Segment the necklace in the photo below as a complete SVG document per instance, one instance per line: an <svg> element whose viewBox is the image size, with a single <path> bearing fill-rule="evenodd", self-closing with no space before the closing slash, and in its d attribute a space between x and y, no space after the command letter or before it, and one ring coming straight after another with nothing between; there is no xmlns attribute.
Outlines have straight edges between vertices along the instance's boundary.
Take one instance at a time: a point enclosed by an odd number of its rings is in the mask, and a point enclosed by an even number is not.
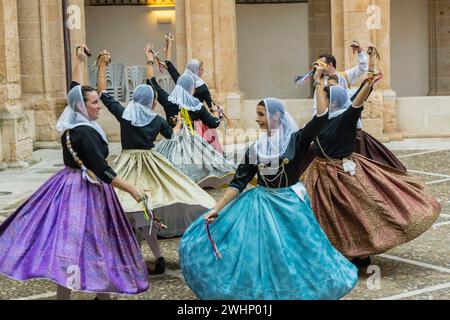
<svg viewBox="0 0 450 320"><path fill-rule="evenodd" d="M275 194L279 194L280 193L274 190L279 189L281 189L281 184L284 177L286 188L288 187L288 178L285 166L289 163L289 159L285 158L279 166L275 167L270 167L270 169L275 171L278 172L272 179L267 178L265 174L262 172L266 169L266 165L264 163L260 163L258 166L258 170L267 190L271 193ZM269 186L269 183L276 181L278 178L279 180L278 186L279 187L275 188Z"/></svg>

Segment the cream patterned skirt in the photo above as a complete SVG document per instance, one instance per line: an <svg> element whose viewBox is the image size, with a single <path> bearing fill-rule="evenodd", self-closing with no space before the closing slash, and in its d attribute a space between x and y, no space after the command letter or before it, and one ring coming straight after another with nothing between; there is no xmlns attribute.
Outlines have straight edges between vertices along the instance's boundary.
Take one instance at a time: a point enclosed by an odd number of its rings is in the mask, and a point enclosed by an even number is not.
<svg viewBox="0 0 450 320"><path fill-rule="evenodd" d="M193 181L169 163L169 161L159 154L151 150L124 150L116 161L116 170L117 174L128 182L144 189L149 199L149 205L157 217L161 219L168 228L163 230L158 230L158 235L165 238L181 236L189 225L200 216L216 205L215 200L210 196ZM141 228L151 223L143 218L142 207L127 193L120 190L116 190L119 199L127 215L136 229Z"/></svg>

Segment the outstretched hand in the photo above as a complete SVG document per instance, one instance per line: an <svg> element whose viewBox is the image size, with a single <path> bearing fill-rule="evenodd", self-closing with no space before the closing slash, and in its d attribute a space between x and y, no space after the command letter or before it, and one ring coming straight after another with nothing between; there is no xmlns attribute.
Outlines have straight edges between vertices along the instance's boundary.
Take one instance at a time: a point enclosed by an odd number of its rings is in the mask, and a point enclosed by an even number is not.
<svg viewBox="0 0 450 320"><path fill-rule="evenodd" d="M324 70L323 66L321 64L317 64L316 66L315 64L315 69L314 78L313 76L314 80L315 81L320 81L322 79Z"/></svg>
<svg viewBox="0 0 450 320"><path fill-rule="evenodd" d="M369 79L369 85L372 87L374 87L376 83L380 81L383 77L383 73L381 72L379 72L379 73L375 75L370 78Z"/></svg>
<svg viewBox="0 0 450 320"><path fill-rule="evenodd" d="M112 61L111 56L111 54L106 50L104 50L100 52L97 59L97 63L100 65L104 65L108 66L111 62Z"/></svg>
<svg viewBox="0 0 450 320"><path fill-rule="evenodd" d="M353 51L353 54L360 53L364 50L363 49L360 44L359 42L354 40L355 41L352 41L351 47Z"/></svg>
<svg viewBox="0 0 450 320"><path fill-rule="evenodd" d="M173 42L175 40L175 36L171 33L167 33L165 37L166 40L170 42Z"/></svg>
<svg viewBox="0 0 450 320"><path fill-rule="evenodd" d="M145 193L144 189L143 189L139 187L135 187L131 195L138 203L141 203L143 197L149 198L148 197Z"/></svg>
<svg viewBox="0 0 450 320"><path fill-rule="evenodd" d="M204 220L211 224L215 222L219 215L219 214L216 209L213 209L207 213L204 217Z"/></svg>
<svg viewBox="0 0 450 320"><path fill-rule="evenodd" d="M83 62L87 60L87 58L91 56L91 53L89 49L86 45L79 45L76 49L76 55L80 62Z"/></svg>
<svg viewBox="0 0 450 320"><path fill-rule="evenodd" d="M154 50L153 52L154 47L153 43L150 43L146 45L144 49L145 54L148 61L154 61Z"/></svg>
<svg viewBox="0 0 450 320"><path fill-rule="evenodd" d="M374 56L379 60L380 60L380 56L378 51L376 47L372 44L369 44L367 48L367 54L372 57L373 56Z"/></svg>

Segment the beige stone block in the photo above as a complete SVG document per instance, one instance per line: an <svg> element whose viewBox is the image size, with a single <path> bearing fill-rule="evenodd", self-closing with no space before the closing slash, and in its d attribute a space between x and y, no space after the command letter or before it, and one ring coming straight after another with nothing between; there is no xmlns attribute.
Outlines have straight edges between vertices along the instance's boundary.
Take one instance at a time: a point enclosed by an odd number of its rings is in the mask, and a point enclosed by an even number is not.
<svg viewBox="0 0 450 320"><path fill-rule="evenodd" d="M241 119L241 113L243 96L242 93L238 92L231 92L227 94L226 99L226 110L227 116L231 119Z"/></svg>
<svg viewBox="0 0 450 320"><path fill-rule="evenodd" d="M379 136L383 134L383 120L381 119L363 119L362 121L364 130L370 134Z"/></svg>
<svg viewBox="0 0 450 320"><path fill-rule="evenodd" d="M19 36L21 41L25 41L32 40L40 39L40 22L23 22L19 23Z"/></svg>
<svg viewBox="0 0 450 320"><path fill-rule="evenodd" d="M32 22L36 22L35 23L40 21L39 0L17 0L18 16L18 21L28 23Z"/></svg>
<svg viewBox="0 0 450 320"><path fill-rule="evenodd" d="M22 91L27 94L32 94L43 93L44 84L42 75L36 74L38 75L34 75L30 76L26 75L22 76Z"/></svg>
<svg viewBox="0 0 450 320"><path fill-rule="evenodd" d="M58 141L59 137L58 132L57 132L54 124L52 125L48 125L36 126L36 132L35 141L44 142Z"/></svg>
<svg viewBox="0 0 450 320"><path fill-rule="evenodd" d="M21 141L30 138L31 134L31 130L33 118L28 117L26 113L22 113L22 117L17 120L17 139Z"/></svg>
<svg viewBox="0 0 450 320"><path fill-rule="evenodd" d="M344 7L347 11L352 12L366 12L368 7L371 5L371 1L369 0L344 0L345 5Z"/></svg>
<svg viewBox="0 0 450 320"><path fill-rule="evenodd" d="M35 120L35 124L38 126L53 125L56 123L54 122L55 116L53 110L35 110L34 118Z"/></svg>
<svg viewBox="0 0 450 320"><path fill-rule="evenodd" d="M309 38L310 38L310 42L317 48L326 48L330 46L329 38L327 37L323 37L323 35L321 35L311 34ZM333 49L334 51L334 48Z"/></svg>
<svg viewBox="0 0 450 320"><path fill-rule="evenodd" d="M27 60L23 60L21 64L21 75L24 76L38 76L43 77L43 63L40 57L38 56L35 58Z"/></svg>
<svg viewBox="0 0 450 320"><path fill-rule="evenodd" d="M10 145L10 149L11 157L9 160L9 162L21 161L22 160L28 159L32 157L33 147L32 139L31 138L27 138L16 143L11 143Z"/></svg>
<svg viewBox="0 0 450 320"><path fill-rule="evenodd" d="M428 115L427 119L427 123L429 128L432 128L437 131L450 131L449 125L450 121L450 112L446 113L448 114L432 114Z"/></svg>
<svg viewBox="0 0 450 320"><path fill-rule="evenodd" d="M312 34L317 33L326 34L330 33L331 35L331 20L329 19L324 18L322 19L313 19L315 20L310 19L309 24L309 32Z"/></svg>
<svg viewBox="0 0 450 320"><path fill-rule="evenodd" d="M19 83L10 83L5 86L6 90L5 97L6 97L10 100L16 100L20 98L21 94L21 87Z"/></svg>
<svg viewBox="0 0 450 320"><path fill-rule="evenodd" d="M42 52L41 43L40 39L29 39L31 40L22 41L20 42L21 48L21 57L22 61L30 61L35 60L39 57L42 56Z"/></svg>
<svg viewBox="0 0 450 320"><path fill-rule="evenodd" d="M47 17L47 21L62 21L62 5L60 1L59 3L55 3L53 4L47 5L47 13L46 11Z"/></svg>
<svg viewBox="0 0 450 320"><path fill-rule="evenodd" d="M2 138L4 143L11 143L17 140L17 135L16 131L17 123L16 117L12 116L11 114L7 114L7 116L3 115L0 117L1 125Z"/></svg>
<svg viewBox="0 0 450 320"><path fill-rule="evenodd" d="M235 5L234 1L224 0L213 0L212 3L213 7L213 11L215 15L226 16L235 16Z"/></svg>
<svg viewBox="0 0 450 320"><path fill-rule="evenodd" d="M186 7L190 9L190 12L194 15L200 15L202 16L207 15L211 15L213 7L212 2L213 0L204 0L200 1L196 0L186 0ZM216 1L222 1L220 0L214 0Z"/></svg>
<svg viewBox="0 0 450 320"><path fill-rule="evenodd" d="M309 18L313 19L318 18L330 17L331 11L331 9L330 0L322 2L312 1L309 2Z"/></svg>

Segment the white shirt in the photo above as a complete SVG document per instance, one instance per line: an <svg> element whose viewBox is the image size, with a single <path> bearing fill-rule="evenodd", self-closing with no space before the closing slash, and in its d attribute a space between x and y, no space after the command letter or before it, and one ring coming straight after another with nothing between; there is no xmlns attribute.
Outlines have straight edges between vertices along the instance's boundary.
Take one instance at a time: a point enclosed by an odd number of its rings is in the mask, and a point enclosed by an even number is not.
<svg viewBox="0 0 450 320"><path fill-rule="evenodd" d="M358 60L358 64L353 68L345 71L347 78L338 73L337 74L339 78L339 86L340 86L347 90L350 95L353 91L349 88L355 84L365 75L368 70L369 64L368 57L363 50L362 52L357 55ZM317 115L317 99L315 91L314 93L313 116ZM362 128L361 120L359 120L357 126L358 130ZM325 85L327 85L327 80L329 78L325 75L324 80ZM347 79L349 80L350 84L347 83Z"/></svg>

